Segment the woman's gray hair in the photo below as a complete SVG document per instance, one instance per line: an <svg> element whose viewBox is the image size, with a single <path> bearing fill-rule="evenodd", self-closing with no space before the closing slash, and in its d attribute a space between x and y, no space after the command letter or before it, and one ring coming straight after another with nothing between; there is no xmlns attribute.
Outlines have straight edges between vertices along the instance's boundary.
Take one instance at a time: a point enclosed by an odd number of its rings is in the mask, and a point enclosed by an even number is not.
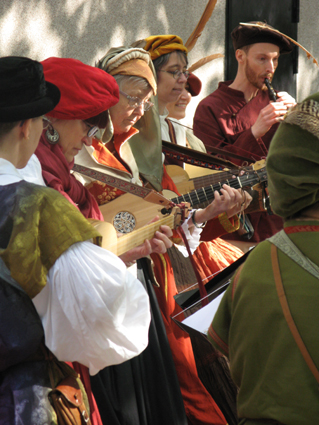
<svg viewBox="0 0 319 425"><path fill-rule="evenodd" d="M152 90L152 93L153 92L152 88L146 79L143 78L138 76L131 76L119 74L115 74L114 77L118 85L121 90L123 89L124 91L124 86L131 85L129 86L135 87L141 90Z"/></svg>

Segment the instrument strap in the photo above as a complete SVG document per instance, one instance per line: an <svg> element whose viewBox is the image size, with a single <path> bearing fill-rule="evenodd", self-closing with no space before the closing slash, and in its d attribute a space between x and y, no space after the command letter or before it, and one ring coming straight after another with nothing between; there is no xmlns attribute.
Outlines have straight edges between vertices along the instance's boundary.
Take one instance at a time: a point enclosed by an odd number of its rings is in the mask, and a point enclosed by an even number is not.
<svg viewBox="0 0 319 425"><path fill-rule="evenodd" d="M232 293L232 301L234 297L234 294L236 290L240 275L244 265L244 262L238 269L235 275L233 280Z"/></svg>
<svg viewBox="0 0 319 425"><path fill-rule="evenodd" d="M170 208L174 205L171 200L167 199L161 194L152 189L140 186L116 177L110 175L105 173L100 172L85 166L74 164L73 171L82 174L91 178L102 182L112 187L114 187L123 191L134 195L143 198L144 200L152 203L161 205L163 207Z"/></svg>
<svg viewBox="0 0 319 425"><path fill-rule="evenodd" d="M279 265L278 261L277 246L273 244L271 246L271 255L272 265L276 286L277 292L282 309L286 320L290 330L301 353L310 370L315 378L319 385L319 372L312 359L304 343L300 334L292 317L285 293L281 277Z"/></svg>
<svg viewBox="0 0 319 425"><path fill-rule="evenodd" d="M176 134L173 124L168 118L165 118L165 122L167 123L169 131L169 135L171 142L173 145L177 145L177 141ZM183 168L183 160L178 159L178 157L179 155L175 153L172 153L168 155L165 155L168 160L168 156L169 157L172 159L172 163L173 165L177 165ZM167 163L170 164L170 162Z"/></svg>
<svg viewBox="0 0 319 425"><path fill-rule="evenodd" d="M263 153L263 156L266 157L267 157L268 151L262 139L260 138L255 140L257 141L257 142L259 146Z"/></svg>
<svg viewBox="0 0 319 425"><path fill-rule="evenodd" d="M174 127L171 121L167 118L165 118L165 122L167 123L169 130L169 135L172 143L176 145L177 145L176 135Z"/></svg>
<svg viewBox="0 0 319 425"><path fill-rule="evenodd" d="M198 270L194 259L190 248L185 234L183 228L182 230L182 226L178 226L176 230L180 235L183 241L188 253L189 258L191 262L196 278L198 283L201 301L203 307L207 305L208 305L208 296L207 291ZM185 215L185 207L186 206L182 205L180 207L182 212L184 209L184 217Z"/></svg>

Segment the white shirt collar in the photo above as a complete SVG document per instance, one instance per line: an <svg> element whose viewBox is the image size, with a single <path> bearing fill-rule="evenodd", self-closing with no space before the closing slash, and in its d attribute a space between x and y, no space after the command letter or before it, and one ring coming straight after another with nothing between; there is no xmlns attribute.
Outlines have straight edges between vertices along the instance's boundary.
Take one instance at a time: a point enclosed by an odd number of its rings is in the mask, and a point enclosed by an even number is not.
<svg viewBox="0 0 319 425"><path fill-rule="evenodd" d="M169 112L167 108L165 106L164 113L161 115L159 116L163 119L167 118L167 117L169 114Z"/></svg>
<svg viewBox="0 0 319 425"><path fill-rule="evenodd" d="M2 158L0 158L0 185L2 186L18 182L22 180L24 180L23 179L19 172L12 163Z"/></svg>

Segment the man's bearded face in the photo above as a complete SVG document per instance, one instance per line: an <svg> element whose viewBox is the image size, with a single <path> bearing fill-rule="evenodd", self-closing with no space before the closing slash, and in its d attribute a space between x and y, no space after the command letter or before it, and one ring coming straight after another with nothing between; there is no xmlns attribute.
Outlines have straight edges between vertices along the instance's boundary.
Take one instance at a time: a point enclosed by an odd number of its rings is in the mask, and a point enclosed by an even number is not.
<svg viewBox="0 0 319 425"><path fill-rule="evenodd" d="M279 47L275 45L268 43L256 43L250 47L246 54L245 65L245 75L250 84L259 89L266 89L264 82L265 78L268 78L271 83L275 71L278 65L279 51Z"/></svg>
<svg viewBox="0 0 319 425"><path fill-rule="evenodd" d="M267 89L264 83L265 78L268 78L270 82L272 81L273 77L274 74L262 72L260 74L254 70L254 69L250 64L248 58L246 63L245 70L245 74L247 79L250 83L251 84L258 89L266 90Z"/></svg>

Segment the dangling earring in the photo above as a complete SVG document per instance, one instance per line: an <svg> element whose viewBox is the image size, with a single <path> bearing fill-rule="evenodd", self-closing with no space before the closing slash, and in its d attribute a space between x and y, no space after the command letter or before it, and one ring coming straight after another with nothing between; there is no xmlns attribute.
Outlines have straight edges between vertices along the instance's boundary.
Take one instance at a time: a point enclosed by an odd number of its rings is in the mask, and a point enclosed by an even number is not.
<svg viewBox="0 0 319 425"><path fill-rule="evenodd" d="M46 138L50 144L54 145L58 143L60 137L58 132L54 129L52 125L50 124L45 134L46 136Z"/></svg>

